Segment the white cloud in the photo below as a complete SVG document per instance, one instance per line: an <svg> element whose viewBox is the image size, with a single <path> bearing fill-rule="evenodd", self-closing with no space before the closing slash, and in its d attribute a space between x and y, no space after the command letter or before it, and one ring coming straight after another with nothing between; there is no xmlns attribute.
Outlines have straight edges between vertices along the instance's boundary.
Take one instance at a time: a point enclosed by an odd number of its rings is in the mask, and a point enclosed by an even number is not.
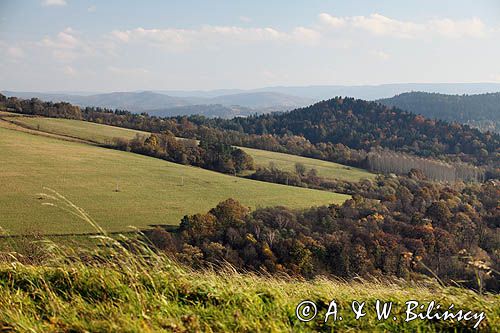
<svg viewBox="0 0 500 333"><path fill-rule="evenodd" d="M414 37L423 31L424 27L421 25L413 22L405 21L401 21L389 18L379 14L372 14L368 17L362 16L355 16L348 19L353 27L363 29L376 35L386 35L398 37L409 38Z"/></svg>
<svg viewBox="0 0 500 333"><path fill-rule="evenodd" d="M116 30L111 32L111 36L117 39L122 42L127 42L129 41L129 37L131 33L130 31L118 31Z"/></svg>
<svg viewBox="0 0 500 333"><path fill-rule="evenodd" d="M145 29L141 27L132 30L120 31L116 30L111 33L115 40L124 43L145 43L149 45L171 50L181 50L187 48L194 34L194 32L190 30L178 29Z"/></svg>
<svg viewBox="0 0 500 333"><path fill-rule="evenodd" d="M211 26L207 25L197 29L177 29L173 28L161 29L146 29L141 27L131 30L116 30L111 32L111 37L116 41L124 43L146 43L150 45L172 50L183 50L195 46L206 46L217 45L221 43L245 43L274 41L299 40L301 36L307 33L306 28L301 28L293 33L288 34L269 27L261 28L246 28L234 26ZM311 38L314 33L313 31L308 31Z"/></svg>
<svg viewBox="0 0 500 333"><path fill-rule="evenodd" d="M42 3L43 6L63 6L67 5L67 4L66 0L43 0Z"/></svg>
<svg viewBox="0 0 500 333"><path fill-rule="evenodd" d="M479 38L483 37L487 34L487 30L484 23L478 18L472 18L468 19L456 21L449 19L439 19L433 20L429 22L429 29L435 31L440 34L447 37L453 38L468 37Z"/></svg>
<svg viewBox="0 0 500 333"><path fill-rule="evenodd" d="M319 43L321 39L321 33L316 30L308 28L302 27L298 27L293 30L292 35L293 39L294 39L300 42L307 44L315 45Z"/></svg>
<svg viewBox="0 0 500 333"><path fill-rule="evenodd" d="M192 47L203 46L209 46L232 43L241 44L271 42L294 43L304 44L309 46L318 45L322 37L322 33L318 29L299 26L296 27L289 32L281 31L271 27L258 27L248 28L236 26L218 26L206 25L196 29L177 29L173 28L161 29L146 29L141 27L130 30L115 30L111 32L110 36L114 41L122 43L145 43L151 46L159 47L170 50L184 50Z"/></svg>
<svg viewBox="0 0 500 333"><path fill-rule="evenodd" d="M95 12L97 9L98 8L94 5L92 5L88 7L87 10L89 12Z"/></svg>
<svg viewBox="0 0 500 333"><path fill-rule="evenodd" d="M451 38L460 38L464 37L477 38L483 37L488 33L485 25L479 18L475 18L460 20L453 20L448 18L440 19L435 19L423 22L404 21L395 19L376 13L366 16L336 17L326 13L319 14L319 20L324 26L337 29L346 27L363 31L379 36L384 36L402 38L425 38L437 36Z"/></svg>
<svg viewBox="0 0 500 333"><path fill-rule="evenodd" d="M192 34L209 37L220 37L229 38L234 40L253 41L261 41L278 40L286 38L286 34L275 29L269 27L261 28L244 28L233 26L204 26L201 30L197 31L192 31Z"/></svg>
<svg viewBox="0 0 500 333"><path fill-rule="evenodd" d="M90 42L83 39L80 34L70 27L69 27L58 33L55 37L45 36L37 45L50 51L55 59L65 62L70 62L79 57L85 56L94 55L98 52L98 48L102 50L109 48L99 41Z"/></svg>
<svg viewBox="0 0 500 333"><path fill-rule="evenodd" d="M65 30L58 33L56 38L46 37L42 39L41 44L47 47L58 49L73 49L77 47L80 43L78 39L74 34L73 28L67 27Z"/></svg>
<svg viewBox="0 0 500 333"><path fill-rule="evenodd" d="M172 51L182 51L196 47L218 47L232 43L241 44L269 42L288 43L295 43L310 46L320 45L324 47L347 48L361 38L353 32L363 32L382 37L413 39L426 39L438 37L447 38L477 38L485 36L488 30L483 22L477 18L459 20L445 19L435 19L422 22L417 22L394 19L377 13L366 16L357 16L337 17L327 13L319 13L318 18L319 24L308 27L298 26L288 31L282 31L272 27L254 27L250 28L237 26L220 26L206 25L196 29L186 29L170 28L160 29L139 27L131 30L113 30L110 35L112 41L120 43L140 43ZM331 34L331 29L336 30L342 29L343 34ZM380 53L378 58L385 58Z"/></svg>
<svg viewBox="0 0 500 333"><path fill-rule="evenodd" d="M343 18L337 17L335 17L327 13L322 13L318 16L321 23L328 25L335 28L341 27L345 25L347 21Z"/></svg>
<svg viewBox="0 0 500 333"><path fill-rule="evenodd" d="M380 50L375 50L371 52L371 54L382 60L388 60L390 57L390 55L384 51Z"/></svg>

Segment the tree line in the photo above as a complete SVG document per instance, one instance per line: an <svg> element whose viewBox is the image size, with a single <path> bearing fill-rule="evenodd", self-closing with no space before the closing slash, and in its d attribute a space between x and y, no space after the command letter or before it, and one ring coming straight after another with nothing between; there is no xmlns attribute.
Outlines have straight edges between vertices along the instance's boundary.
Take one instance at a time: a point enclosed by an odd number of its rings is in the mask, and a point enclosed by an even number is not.
<svg viewBox="0 0 500 333"><path fill-rule="evenodd" d="M480 182L484 180L485 176L485 172L483 168L479 168L475 166L461 162L454 162L448 163L443 161L423 158L406 154L394 152L386 149L384 150L372 150L367 156L367 166L372 171L385 173L406 174L415 169L420 170L427 178L439 181L445 181L454 182L458 180L473 181Z"/></svg>
<svg viewBox="0 0 500 333"><path fill-rule="evenodd" d="M500 258L499 254L498 223L500 219L500 187L492 181L482 184L462 184L452 187L415 178L381 176L375 180L365 180L363 185L367 191L375 193L379 200L375 200L356 195L341 205L333 205L302 210L293 210L282 207L262 208L251 212L237 201L230 199L222 202L207 213L184 216L177 231L171 232L159 228L147 232L148 236L156 248L166 251L185 263L197 268L228 262L237 269L273 273L282 273L309 278L319 275L331 275L345 278L377 276L394 276L417 280L424 276L438 276L441 280L449 282L454 281L468 287L499 291Z"/></svg>
<svg viewBox="0 0 500 333"><path fill-rule="evenodd" d="M162 134L152 134L148 137L143 135L137 135L133 140L128 140L121 138L115 138L111 146L118 149L132 152L154 157L181 164L195 166L224 173L235 174L245 170L254 170L254 162L252 157L240 149L216 140L204 139L198 144L197 140L179 139L169 133Z"/></svg>

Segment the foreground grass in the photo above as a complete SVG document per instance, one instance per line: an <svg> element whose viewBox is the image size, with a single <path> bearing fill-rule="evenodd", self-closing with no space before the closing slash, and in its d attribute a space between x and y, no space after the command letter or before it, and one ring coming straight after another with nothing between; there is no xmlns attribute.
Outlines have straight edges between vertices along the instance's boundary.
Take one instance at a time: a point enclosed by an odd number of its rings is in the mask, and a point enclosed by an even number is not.
<svg viewBox="0 0 500 333"><path fill-rule="evenodd" d="M406 323L404 319L404 303L408 300L417 300L421 302L437 301L444 307L454 304L455 308L485 311L487 317L481 324L480 331L498 331L500 323L500 297L492 295L479 295L471 291L454 288L443 288L433 284L425 286L406 283L342 282L323 278L305 282L286 278L277 278L237 273L226 270L196 272L181 267L161 255L151 255L144 259L135 259L129 255L114 251L112 259L105 259L99 265L88 263L53 263L42 266L24 265L20 263L0 266L0 328L4 330L44 332L59 331L86 332L154 332L158 331L179 332L261 332L362 331L423 332L471 330L473 324L434 320L417 320ZM295 315L295 307L305 298L318 304L318 318L306 323L300 322ZM398 320L377 321L374 306L376 299L393 303L393 314ZM333 298L338 303L343 320L324 323L323 317L328 305ZM350 307L353 300L366 302L367 315L356 321Z"/></svg>
<svg viewBox="0 0 500 333"><path fill-rule="evenodd" d="M281 205L293 208L302 208L346 201L349 196L324 191L320 191L249 180L135 154L21 132L0 127L0 164L2 168L0 175L0 225L10 234L39 232L45 234L75 234L95 231L88 226L78 223L72 215L53 206L42 206L38 193L43 191L43 187L52 187L83 207L108 231L128 231L129 227L146 228L151 225L178 224L184 215L207 211L221 201L231 197L252 208Z"/></svg>
<svg viewBox="0 0 500 333"><path fill-rule="evenodd" d="M107 144L111 142L113 138L118 137L131 140L136 134L149 135L149 133L117 127L76 120L38 117L29 117L18 116L5 118L33 129L90 141L102 144ZM362 169L347 166L336 163L298 156L256 149L240 147L254 158L256 166L268 167L271 162L278 168L289 171L294 171L295 163L302 163L308 170L313 168L317 170L319 176L329 179L337 179L349 181L358 181L364 178L373 179L376 175Z"/></svg>

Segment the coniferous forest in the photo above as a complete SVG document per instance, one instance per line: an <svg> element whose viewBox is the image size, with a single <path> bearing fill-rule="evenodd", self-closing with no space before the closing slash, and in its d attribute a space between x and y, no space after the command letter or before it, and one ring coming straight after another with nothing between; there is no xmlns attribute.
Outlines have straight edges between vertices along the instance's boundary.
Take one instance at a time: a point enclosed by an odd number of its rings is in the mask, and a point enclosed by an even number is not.
<svg viewBox="0 0 500 333"><path fill-rule="evenodd" d="M451 122L456 122L466 124L484 131L489 131L500 132L500 93L491 93L472 95L449 95L436 93L414 92L405 93L389 98L379 100L380 103L392 107L397 107L430 118L440 119Z"/></svg>

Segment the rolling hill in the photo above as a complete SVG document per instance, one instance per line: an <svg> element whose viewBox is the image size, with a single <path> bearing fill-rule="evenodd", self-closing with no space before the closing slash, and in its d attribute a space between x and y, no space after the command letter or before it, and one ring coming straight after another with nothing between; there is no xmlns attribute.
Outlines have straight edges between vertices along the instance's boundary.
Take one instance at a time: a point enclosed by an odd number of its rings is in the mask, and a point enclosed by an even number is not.
<svg viewBox="0 0 500 333"><path fill-rule="evenodd" d="M350 98L337 97L329 100L323 101L310 106L283 113L267 114L243 118L215 121L208 120L206 123L222 129L233 129L238 128L241 133L260 135L264 134L287 135L296 135L304 137L313 143L324 143L329 142L340 143L354 149L362 149L366 151L375 148L384 148L399 152L410 153L418 156L443 158L453 155L460 154L464 159L479 164L492 164L499 165L500 139L499 135L483 133L468 126L430 119L410 112L395 108L390 108L379 103Z"/></svg>
<svg viewBox="0 0 500 333"><path fill-rule="evenodd" d="M395 107L431 118L440 119L452 122L457 122L479 128L479 129L500 132L500 93L492 93L472 95L448 95L435 93L417 92L405 93L389 98L377 101L391 107Z"/></svg>
<svg viewBox="0 0 500 333"><path fill-rule="evenodd" d="M42 206L37 193L43 192L45 187L53 188L83 208L108 231L127 231L130 225L140 228L162 224L178 224L182 216L207 210L222 200L232 197L251 207L283 205L298 208L344 201L348 196L329 192L291 187L249 180L125 152L107 149L82 143L70 142L14 130L10 128L0 127L0 162L2 166L0 202L2 209L2 228L11 234L38 232L46 234L74 234L92 232L92 228L66 212L54 207Z"/></svg>
<svg viewBox="0 0 500 333"><path fill-rule="evenodd" d="M62 135L103 144L111 142L113 138L118 138L130 139L134 138L136 134L149 135L149 133L140 131L76 120L39 117L29 117L17 115L3 118L13 121L18 124L34 129L55 134ZM351 181L358 181L364 178L372 179L376 175L365 170L347 166L341 164L315 159L281 153L243 147L239 147L252 156L257 166L267 167L271 163L284 170L293 171L296 163L301 163L308 169L316 168L319 176L329 179L337 179Z"/></svg>

